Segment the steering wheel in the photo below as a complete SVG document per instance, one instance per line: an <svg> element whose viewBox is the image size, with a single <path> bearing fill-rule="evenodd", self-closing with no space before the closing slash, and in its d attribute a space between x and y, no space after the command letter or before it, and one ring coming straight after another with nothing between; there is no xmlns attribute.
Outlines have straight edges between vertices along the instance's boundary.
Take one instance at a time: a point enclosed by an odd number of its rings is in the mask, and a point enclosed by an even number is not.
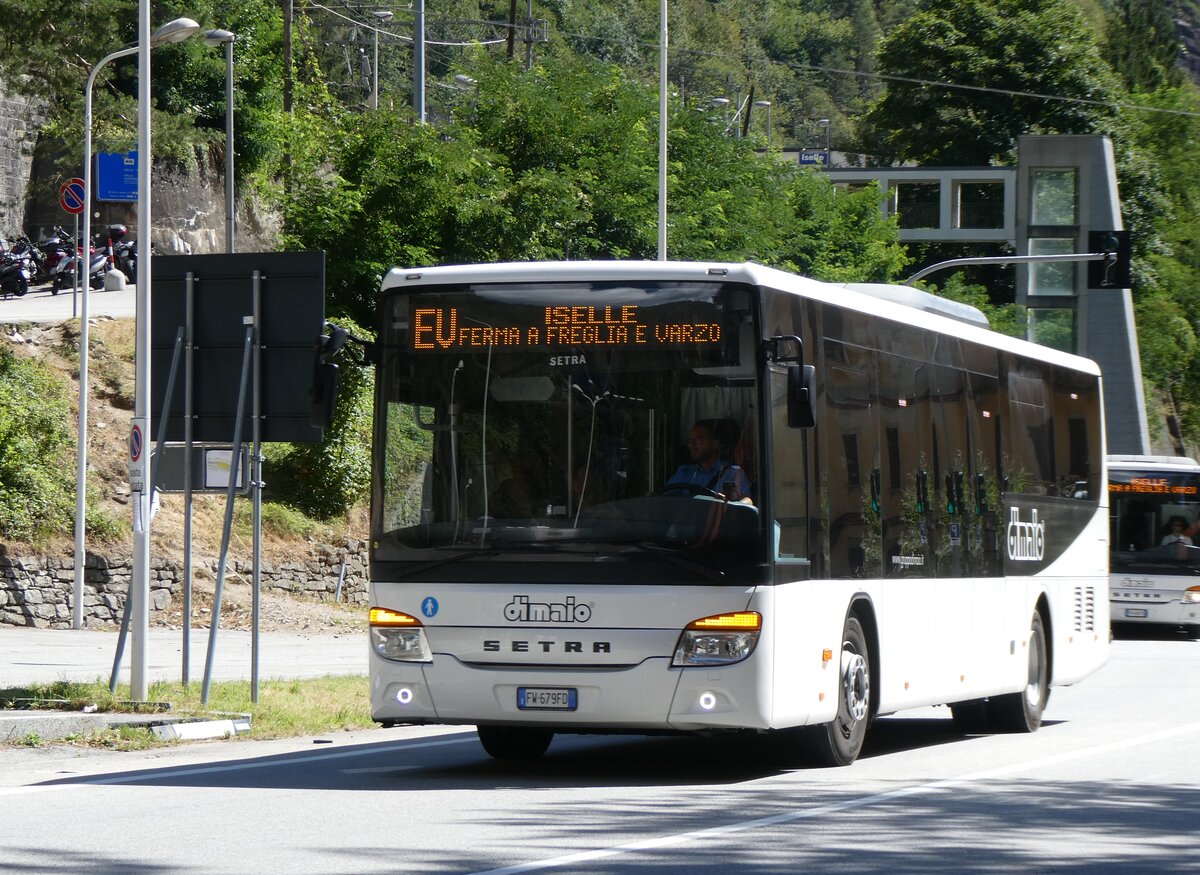
<svg viewBox="0 0 1200 875"><path fill-rule="evenodd" d="M669 484L656 493L657 496L667 495L680 490L687 492L691 497L699 496L703 496L721 499L725 496L707 487L701 485L685 483L676 483L674 484Z"/></svg>

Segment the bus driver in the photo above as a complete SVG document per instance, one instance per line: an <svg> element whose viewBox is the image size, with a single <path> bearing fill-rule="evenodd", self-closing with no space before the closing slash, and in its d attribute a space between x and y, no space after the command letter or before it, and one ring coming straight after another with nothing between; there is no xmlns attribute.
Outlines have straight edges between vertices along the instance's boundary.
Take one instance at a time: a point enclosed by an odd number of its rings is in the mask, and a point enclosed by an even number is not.
<svg viewBox="0 0 1200 875"><path fill-rule="evenodd" d="M724 448L712 422L708 420L700 420L691 429L686 443L693 463L681 465L667 482L668 489L673 485L696 486L724 495L729 501L752 505L748 478L742 468L722 458Z"/></svg>

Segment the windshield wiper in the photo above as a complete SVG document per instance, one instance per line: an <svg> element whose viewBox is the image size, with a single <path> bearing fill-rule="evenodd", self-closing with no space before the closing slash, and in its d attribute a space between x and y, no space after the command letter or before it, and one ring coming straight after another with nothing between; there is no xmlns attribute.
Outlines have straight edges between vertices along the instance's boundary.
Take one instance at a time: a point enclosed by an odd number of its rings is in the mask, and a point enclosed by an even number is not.
<svg viewBox="0 0 1200 875"><path fill-rule="evenodd" d="M494 550L484 551L475 550L461 552L424 563L413 568L409 568L396 575L397 578L408 577L439 566L454 563L469 558L479 558L495 556L499 552Z"/></svg>
<svg viewBox="0 0 1200 875"><path fill-rule="evenodd" d="M679 567L695 572L716 583L723 583L725 579L725 573L720 571L686 559L667 549L651 545L644 542L635 542L631 545L643 551L656 555Z"/></svg>

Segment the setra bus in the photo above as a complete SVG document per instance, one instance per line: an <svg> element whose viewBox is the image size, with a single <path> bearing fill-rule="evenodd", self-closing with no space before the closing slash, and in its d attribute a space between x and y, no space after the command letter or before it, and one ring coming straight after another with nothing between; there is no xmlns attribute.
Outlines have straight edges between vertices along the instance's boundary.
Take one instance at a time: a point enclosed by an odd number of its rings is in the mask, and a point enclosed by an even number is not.
<svg viewBox="0 0 1200 875"><path fill-rule="evenodd" d="M871 719L903 709L948 703L955 723L968 730L1037 730L1051 687L1080 681L1105 661L1109 638L1107 613L1096 608L1107 580L1105 461L1099 370L1091 361L990 332L980 311L901 286L832 285L753 264L613 261L476 265L391 270L383 281L378 323L370 576L370 682L373 719L383 724L472 724L488 754L504 759L540 757L556 733L771 733L822 762L848 765L859 755Z"/></svg>
<svg viewBox="0 0 1200 875"><path fill-rule="evenodd" d="M1112 623L1153 624L1182 627L1193 637L1200 637L1200 466L1192 458L1167 456L1114 455L1108 457L1110 533L1110 617Z"/></svg>

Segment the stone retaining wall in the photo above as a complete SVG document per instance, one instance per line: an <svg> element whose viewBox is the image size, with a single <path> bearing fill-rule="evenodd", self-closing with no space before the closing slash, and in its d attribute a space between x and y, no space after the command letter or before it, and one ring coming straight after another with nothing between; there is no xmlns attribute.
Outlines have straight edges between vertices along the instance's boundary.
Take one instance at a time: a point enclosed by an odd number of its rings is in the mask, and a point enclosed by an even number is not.
<svg viewBox="0 0 1200 875"><path fill-rule="evenodd" d="M17 557L9 555L0 547L0 624L44 628L71 628L72 621L74 576L74 556ZM342 603L367 604L368 561L365 541L351 541L341 547L325 545L298 561L275 564L263 562L260 571L261 587L331 601L337 594L339 573L345 560L340 596ZM132 573L131 558L127 555L101 556L88 552L84 574L84 627L93 628L119 626ZM167 610L174 595L183 593L183 559L153 559L150 580L152 613ZM252 574L251 562L228 562L225 580L235 576L248 583ZM194 571L214 580L217 574L217 562L193 558Z"/></svg>

